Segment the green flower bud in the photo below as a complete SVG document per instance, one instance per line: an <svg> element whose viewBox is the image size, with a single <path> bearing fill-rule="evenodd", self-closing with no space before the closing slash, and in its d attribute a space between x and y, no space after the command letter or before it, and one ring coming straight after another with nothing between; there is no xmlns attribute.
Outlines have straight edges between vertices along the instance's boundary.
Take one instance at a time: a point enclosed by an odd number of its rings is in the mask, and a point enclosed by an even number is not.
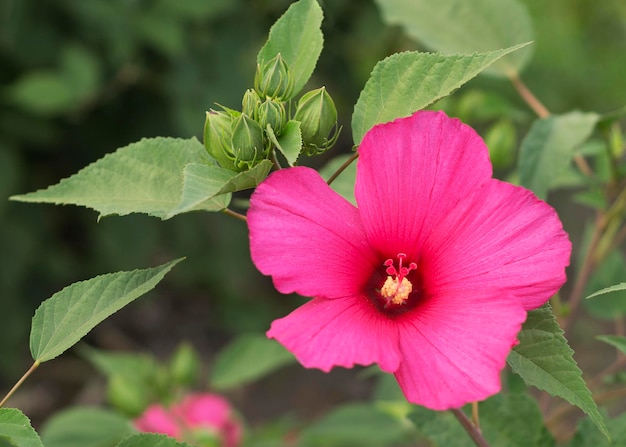
<svg viewBox="0 0 626 447"><path fill-rule="evenodd" d="M324 87L307 92L300 98L293 120L301 122L300 126L303 143L308 155L321 154L332 147L336 143L340 129L337 131L337 112L333 100L327 92Z"/></svg>
<svg viewBox="0 0 626 447"><path fill-rule="evenodd" d="M198 354L190 344L186 343L182 343L171 358L169 367L171 378L176 384L186 386L192 386L198 378L200 367L200 360Z"/></svg>
<svg viewBox="0 0 626 447"><path fill-rule="evenodd" d="M257 109L261 103L261 99L255 90L251 89L247 89L243 97L242 104L242 113L254 118Z"/></svg>
<svg viewBox="0 0 626 447"><path fill-rule="evenodd" d="M224 111L216 111L212 110L206 113L206 118L204 130L204 144L207 151L213 158L215 158L222 167L232 170L236 170L231 151L232 124L233 118L230 114Z"/></svg>
<svg viewBox="0 0 626 447"><path fill-rule="evenodd" d="M240 170L244 170L250 168L258 161L264 158L265 152L265 146L263 138L263 131L261 127L255 120L244 114L243 114L233 120L232 125L232 129L231 152L235 159L235 165Z"/></svg>
<svg viewBox="0 0 626 447"><path fill-rule="evenodd" d="M263 98L267 97L287 100L291 97L294 87L294 81L292 76L286 63L279 53L272 59L262 65L257 64L257 68L254 81L254 87L258 94Z"/></svg>
<svg viewBox="0 0 626 447"><path fill-rule="evenodd" d="M150 402L150 394L146 386L142 382L131 380L121 375L115 374L109 378L107 390L107 398L110 404L120 411L129 416L134 417L140 415Z"/></svg>
<svg viewBox="0 0 626 447"><path fill-rule="evenodd" d="M259 104L255 116L255 118L263 129L265 130L268 124L269 124L276 136L280 135L287 121L285 108L282 102L267 98L266 100Z"/></svg>
<svg viewBox="0 0 626 447"><path fill-rule="evenodd" d="M516 154L515 150L516 146L517 132L511 120L507 119L501 119L490 128L485 136L485 143L489 149L490 159L495 169L507 169L512 167L516 159Z"/></svg>

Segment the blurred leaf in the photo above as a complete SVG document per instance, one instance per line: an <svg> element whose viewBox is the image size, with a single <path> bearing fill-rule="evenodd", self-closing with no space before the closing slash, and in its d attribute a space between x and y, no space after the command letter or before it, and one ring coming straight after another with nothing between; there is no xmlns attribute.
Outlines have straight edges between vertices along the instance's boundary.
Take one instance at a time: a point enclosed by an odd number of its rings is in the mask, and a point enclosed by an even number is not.
<svg viewBox="0 0 626 447"><path fill-rule="evenodd" d="M595 337L598 339L618 349L622 353L626 354L626 337L622 336L612 335L605 335L603 336L602 335Z"/></svg>
<svg viewBox="0 0 626 447"><path fill-rule="evenodd" d="M191 163L211 165L215 163L206 152L203 145L196 139L179 139L159 137L141 140L119 149L84 168L77 173L44 190L11 197L12 200L30 202L79 205L94 209L100 213L100 217L113 214L124 215L135 212L144 213L164 219L170 217L175 210L181 207L182 186L185 179L185 167ZM185 211L198 210L215 211L223 209L227 204L229 197L200 202L194 207ZM219 177L222 186L230 179ZM215 179L203 179L208 183L215 183ZM212 173L222 172L216 168L208 171Z"/></svg>
<svg viewBox="0 0 626 447"><path fill-rule="evenodd" d="M356 159L332 182L330 186L332 189L354 205L356 205L356 201L354 197L354 191L356 175ZM341 165L349 159L351 155L340 155L330 160L319 172L322 177L327 180L334 174Z"/></svg>
<svg viewBox="0 0 626 447"><path fill-rule="evenodd" d="M42 441L31 425L30 421L20 410L12 408L0 408L0 435L8 445L14 445L18 447L43 447Z"/></svg>
<svg viewBox="0 0 626 447"><path fill-rule="evenodd" d="M5 90L5 94L8 96L9 100L18 106L30 112L47 115L52 115L64 112L70 110L74 105L75 98L72 87L62 73L41 70L27 72L12 85Z"/></svg>
<svg viewBox="0 0 626 447"><path fill-rule="evenodd" d="M154 357L148 354L112 352L96 349L82 343L78 348L79 354L87 359L99 372L108 377L114 375L145 378L153 375L157 363Z"/></svg>
<svg viewBox="0 0 626 447"><path fill-rule="evenodd" d="M506 169L512 166L515 161L515 151L517 136L516 129L510 119L504 118L498 120L494 125L490 127L485 136L485 142L489 150L490 159L495 169Z"/></svg>
<svg viewBox="0 0 626 447"><path fill-rule="evenodd" d="M551 310L549 304L529 312L526 320L518 337L520 343L510 352L507 361L512 370L523 378L527 385L531 385L545 391L554 396L559 396L584 411L594 422L600 431L608 438L609 435L602 417L582 377L582 373L573 358L573 351L569 346Z"/></svg>
<svg viewBox="0 0 626 447"><path fill-rule="evenodd" d="M588 418L581 419L578 425L576 433L567 447L611 447L626 446L626 412L614 418L607 420L607 427L611 437L611 442L602 436L595 428L592 421Z"/></svg>
<svg viewBox="0 0 626 447"><path fill-rule="evenodd" d="M276 138L269 124L267 131L270 139L278 149L285 157L289 165L290 166L294 166L298 160L302 147L302 139L300 129L300 122L292 120L288 121L279 138Z"/></svg>
<svg viewBox="0 0 626 447"><path fill-rule="evenodd" d="M559 182L561 177L565 174L577 147L589 138L599 118L598 114L575 111L562 115L553 115L547 118L536 120L521 144L519 164L522 185L530 189L541 199L545 199L548 190Z"/></svg>
<svg viewBox="0 0 626 447"><path fill-rule="evenodd" d="M20 447L12 441L11 440L9 437L6 437L2 435L0 435L0 447Z"/></svg>
<svg viewBox="0 0 626 447"><path fill-rule="evenodd" d="M157 11L148 11L137 15L134 22L135 28L138 33L140 38L148 44L155 50L171 58L175 57L182 53L185 49L184 23L170 15L161 14Z"/></svg>
<svg viewBox="0 0 626 447"><path fill-rule="evenodd" d="M177 442L176 440L165 435L149 433L143 433L130 436L120 442L116 447L193 447L188 444L183 442Z"/></svg>
<svg viewBox="0 0 626 447"><path fill-rule="evenodd" d="M624 277L624 273L626 270L626 259L620 250L612 250L601 262L594 271L585 288L585 294L588 297L583 302L584 307L595 316L601 318L613 321L616 318L626 315L626 283L619 283Z"/></svg>
<svg viewBox="0 0 626 447"><path fill-rule="evenodd" d="M302 431L300 445L304 447L364 447L369 446L378 447L396 442L406 438L407 428L403 423L382 411L372 404L349 404L335 409L320 420Z"/></svg>
<svg viewBox="0 0 626 447"><path fill-rule="evenodd" d="M75 101L83 101L96 93L100 80L100 71L101 69L99 61L88 49L78 45L69 45L63 49L61 56L61 68L70 86L71 86Z"/></svg>
<svg viewBox="0 0 626 447"><path fill-rule="evenodd" d="M445 53L464 53L483 52L505 48L533 40L533 35L531 19L524 6L515 0L475 0L471 2L460 0L376 0L386 23L401 25L409 35L424 43L428 48ZM521 72L532 55L531 47L505 56L484 72L494 75L507 76Z"/></svg>
<svg viewBox="0 0 626 447"><path fill-rule="evenodd" d="M42 429L41 436L46 447L113 447L126 436L135 432L129 420L112 411L94 407L75 407L67 410L58 412L46 422Z"/></svg>
<svg viewBox="0 0 626 447"><path fill-rule="evenodd" d="M592 298L600 295L614 292L626 290L626 283L624 282L619 284L618 284L598 291L586 297L586 299Z"/></svg>
<svg viewBox="0 0 626 447"><path fill-rule="evenodd" d="M75 344L94 327L106 318L126 305L155 287L172 267L184 258L181 258L154 268L101 275L85 281L75 283L56 293L40 305L33 317L30 340L31 353L35 361L40 363L53 359Z"/></svg>
<svg viewBox="0 0 626 447"><path fill-rule="evenodd" d="M555 441L544 426L543 417L536 401L526 393L500 393L479 404L481 429L485 437L492 446L521 447L549 447L555 445Z"/></svg>
<svg viewBox="0 0 626 447"><path fill-rule="evenodd" d="M315 67L323 46L323 36L320 28L323 17L322 10L316 0L301 0L292 4L270 29L269 38L258 54L257 60L259 64L270 60L280 53L287 64L294 79L293 97L305 86Z"/></svg>
<svg viewBox="0 0 626 447"><path fill-rule="evenodd" d="M281 367L296 361L292 354L276 341L268 339L262 334L244 334L238 337L219 352L215 360L210 381L211 387L220 390L224 390L236 387L260 378Z"/></svg>
<svg viewBox="0 0 626 447"><path fill-rule="evenodd" d="M449 94L477 75L487 67L503 56L521 48L528 44L523 44L501 50L465 55L448 55L414 52L397 53L384 59L376 64L357 101L352 118L352 129L354 142L358 145L365 133L376 124L391 121L397 118L404 117L431 104L435 101Z"/></svg>
<svg viewBox="0 0 626 447"><path fill-rule="evenodd" d="M485 438L491 446L516 447L550 447L554 445L554 441L544 427L542 415L535 400L525 393L501 393L479 403L481 428ZM451 412L438 412L415 406L413 411L409 416L423 436L430 440L433 446L440 447L472 447L474 443Z"/></svg>

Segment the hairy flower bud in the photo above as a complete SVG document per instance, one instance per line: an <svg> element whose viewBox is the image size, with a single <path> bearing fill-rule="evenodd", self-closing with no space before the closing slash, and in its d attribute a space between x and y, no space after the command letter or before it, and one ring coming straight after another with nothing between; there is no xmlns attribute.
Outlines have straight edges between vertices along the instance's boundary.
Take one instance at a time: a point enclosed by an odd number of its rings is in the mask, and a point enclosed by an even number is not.
<svg viewBox="0 0 626 447"><path fill-rule="evenodd" d="M231 152L235 159L235 164L238 169L246 169L253 166L255 162L260 160L264 157L265 147L263 137L263 131L260 125L254 120L247 115L243 114L234 119L232 123L232 129Z"/></svg>
<svg viewBox="0 0 626 447"><path fill-rule="evenodd" d="M336 143L339 131L337 129L337 112L334 103L332 99L324 87L307 92L300 99L293 119L300 122L303 143L308 155L320 154L331 148Z"/></svg>
<svg viewBox="0 0 626 447"><path fill-rule="evenodd" d="M255 117L256 111L262 101L256 91L252 89L248 89L245 93L242 100L242 112L250 117Z"/></svg>
<svg viewBox="0 0 626 447"><path fill-rule="evenodd" d="M224 111L216 111L212 110L206 113L206 118L204 130L204 144L207 151L211 156L215 158L222 167L232 170L236 170L233 157L231 151L232 123L233 119L231 115Z"/></svg>
<svg viewBox="0 0 626 447"><path fill-rule="evenodd" d="M285 108L282 102L268 98L261 103L260 103L256 111L255 117L260 126L265 130L268 124L269 124L276 136L280 135L285 124L286 124L287 120Z"/></svg>
<svg viewBox="0 0 626 447"><path fill-rule="evenodd" d="M293 92L294 86L293 78L286 63L279 53L272 59L262 64L257 64L257 68L254 81L254 87L256 91L262 98L269 97L284 100L288 100Z"/></svg>

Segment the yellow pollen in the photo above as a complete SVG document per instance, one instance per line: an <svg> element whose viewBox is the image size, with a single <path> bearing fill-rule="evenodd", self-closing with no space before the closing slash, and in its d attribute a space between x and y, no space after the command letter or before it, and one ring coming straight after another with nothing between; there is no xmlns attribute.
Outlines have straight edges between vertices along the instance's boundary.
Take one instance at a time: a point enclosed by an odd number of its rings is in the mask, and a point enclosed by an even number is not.
<svg viewBox="0 0 626 447"><path fill-rule="evenodd" d="M380 291L381 296L386 300L388 304L392 303L396 305L401 305L407 300L412 290L412 284L405 276L398 284L398 279L388 276Z"/></svg>

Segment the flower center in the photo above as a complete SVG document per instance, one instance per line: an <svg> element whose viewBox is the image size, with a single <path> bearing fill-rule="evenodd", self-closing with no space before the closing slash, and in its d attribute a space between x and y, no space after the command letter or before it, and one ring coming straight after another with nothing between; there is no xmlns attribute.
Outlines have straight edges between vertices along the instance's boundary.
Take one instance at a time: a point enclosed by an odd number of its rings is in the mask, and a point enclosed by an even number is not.
<svg viewBox="0 0 626 447"><path fill-rule="evenodd" d="M406 276L413 270L418 269L415 262L409 263L408 267L402 265L407 256L405 253L398 253L398 269L395 268L393 259L387 259L384 263L386 269L387 277L380 291L380 295L385 300L384 308L386 309L392 305L402 305L406 303L413 289L413 285Z"/></svg>

